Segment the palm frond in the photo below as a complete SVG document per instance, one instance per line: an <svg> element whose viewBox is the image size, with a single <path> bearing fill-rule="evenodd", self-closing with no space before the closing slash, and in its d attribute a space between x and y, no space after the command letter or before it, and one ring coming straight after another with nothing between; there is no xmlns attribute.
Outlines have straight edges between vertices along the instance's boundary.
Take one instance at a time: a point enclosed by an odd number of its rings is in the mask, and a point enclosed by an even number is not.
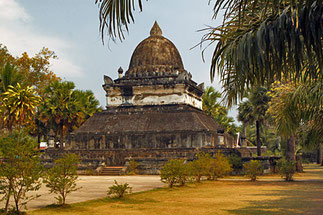
<svg viewBox="0 0 323 215"><path fill-rule="evenodd" d="M217 42L212 59L210 72L212 80L217 72L220 76L229 105L236 103L251 86L260 85L267 86L275 80L287 79L294 80L301 80L305 75L307 79L315 80L322 78L323 60L323 18L322 13L323 9L322 0L286 1L282 0L278 1L260 0L256 1L234 0L217 0L214 9L216 17L221 10L225 10L224 20L223 24L215 28L210 28L206 30L210 31L202 38L202 42L208 42L212 43ZM304 73L304 66L308 69Z"/></svg>
<svg viewBox="0 0 323 215"><path fill-rule="evenodd" d="M124 31L129 32L129 24L134 23L134 17L133 13L138 5L139 10L142 11L142 0L137 0L137 5L135 0L96 0L95 3L99 5L99 15L101 38L104 43L105 30L109 36L114 42L116 38L119 38L121 41L125 39Z"/></svg>

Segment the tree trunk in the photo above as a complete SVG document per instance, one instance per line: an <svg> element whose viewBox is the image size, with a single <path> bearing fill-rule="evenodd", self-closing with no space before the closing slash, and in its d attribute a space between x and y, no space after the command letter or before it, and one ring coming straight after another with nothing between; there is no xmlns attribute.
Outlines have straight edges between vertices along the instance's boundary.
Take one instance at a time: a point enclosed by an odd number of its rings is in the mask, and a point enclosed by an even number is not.
<svg viewBox="0 0 323 215"><path fill-rule="evenodd" d="M297 156L297 160L296 157L296 151L295 136L293 135L288 138L286 148L286 159L292 161L296 161L296 171L298 172L302 172L303 170L303 169L300 156Z"/></svg>
<svg viewBox="0 0 323 215"><path fill-rule="evenodd" d="M19 207L19 199L17 199L20 197L18 197L16 198L15 199L15 204L17 213L20 214Z"/></svg>
<svg viewBox="0 0 323 215"><path fill-rule="evenodd" d="M260 132L260 124L258 120L256 122L256 128L257 144L257 156L261 156L261 147Z"/></svg>
<svg viewBox="0 0 323 215"><path fill-rule="evenodd" d="M63 149L64 133L62 132L64 132L63 129L63 124L60 124L60 149Z"/></svg>
<svg viewBox="0 0 323 215"><path fill-rule="evenodd" d="M63 205L67 204L66 203L66 197L67 196L63 195L63 199L62 202L63 200Z"/></svg>
<svg viewBox="0 0 323 215"><path fill-rule="evenodd" d="M301 156L300 155L296 155L296 171L299 172L303 172L303 168L301 160Z"/></svg>
<svg viewBox="0 0 323 215"><path fill-rule="evenodd" d="M286 150L286 159L291 161L295 161L296 160L295 153L296 148L295 145L295 136L291 136L287 139Z"/></svg>
<svg viewBox="0 0 323 215"><path fill-rule="evenodd" d="M246 147L247 146L246 141L246 126L247 128L246 123L244 123L242 124L243 128L243 131L241 137L241 147Z"/></svg>
<svg viewBox="0 0 323 215"><path fill-rule="evenodd" d="M39 132L38 132L37 136L38 148L39 150L40 148L40 144L41 136Z"/></svg>
<svg viewBox="0 0 323 215"><path fill-rule="evenodd" d="M8 211L9 205L11 194L11 182L9 186L8 195L6 200L5 209L4 208L5 215Z"/></svg>
<svg viewBox="0 0 323 215"><path fill-rule="evenodd" d="M319 144L317 151L317 164L321 164L322 162L322 155L321 144Z"/></svg>

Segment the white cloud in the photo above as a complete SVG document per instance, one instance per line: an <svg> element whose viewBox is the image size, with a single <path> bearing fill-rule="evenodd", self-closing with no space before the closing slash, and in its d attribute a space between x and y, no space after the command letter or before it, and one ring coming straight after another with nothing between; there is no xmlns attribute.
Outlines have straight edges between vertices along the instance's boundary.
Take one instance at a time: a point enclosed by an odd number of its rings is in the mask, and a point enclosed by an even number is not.
<svg viewBox="0 0 323 215"><path fill-rule="evenodd" d="M14 20L29 21L31 20L31 16L28 14L26 12L15 0L0 0L0 18L2 21L5 20Z"/></svg>
<svg viewBox="0 0 323 215"><path fill-rule="evenodd" d="M35 29L32 23L32 17L14 0L0 0L0 43L7 46L10 52L14 55L19 55L24 52L27 52L30 56L38 53L44 46L54 51L59 58L58 60L52 60L52 69L58 76L67 78L74 77L79 77L83 76L81 68L75 64L73 62L66 54L66 51L73 48L71 41L66 41L58 37L50 36L40 32L41 30Z"/></svg>

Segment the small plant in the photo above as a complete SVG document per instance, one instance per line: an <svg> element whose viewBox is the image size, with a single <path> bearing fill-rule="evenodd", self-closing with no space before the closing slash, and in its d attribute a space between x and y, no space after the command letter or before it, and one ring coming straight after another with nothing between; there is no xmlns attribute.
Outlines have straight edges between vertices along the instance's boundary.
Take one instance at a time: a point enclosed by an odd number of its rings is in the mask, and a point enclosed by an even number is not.
<svg viewBox="0 0 323 215"><path fill-rule="evenodd" d="M128 164L127 170L127 174L131 175L135 175L138 174L138 169L137 169L139 165L139 163L132 159L131 159Z"/></svg>
<svg viewBox="0 0 323 215"><path fill-rule="evenodd" d="M115 185L110 186L107 194L110 195L114 195L115 198L123 198L124 194L131 193L132 191L132 187L130 187L128 183L120 184L115 180L114 181Z"/></svg>
<svg viewBox="0 0 323 215"><path fill-rule="evenodd" d="M95 175L96 175L95 170L89 169L85 171L85 175L90 175L88 176Z"/></svg>
<svg viewBox="0 0 323 215"><path fill-rule="evenodd" d="M243 165L245 173L249 178L250 176L251 181L256 181L258 175L262 174L263 170L261 162L256 160L251 160L250 162L246 163Z"/></svg>
<svg viewBox="0 0 323 215"><path fill-rule="evenodd" d="M278 170L281 176L281 177L285 178L285 181L293 181L293 175L295 174L296 170L296 162L294 161L289 161L284 158L279 160L277 166L278 166Z"/></svg>
<svg viewBox="0 0 323 215"><path fill-rule="evenodd" d="M46 187L50 188L50 193L53 193L58 194L58 197L54 197L58 200L59 205L65 205L66 203L66 199L67 195L79 189L81 189L76 187L76 182L78 178L77 173L77 167L79 160L77 155L73 154L65 154L63 157L58 159L53 162L55 162L55 166L53 168L49 169L44 179L44 183L46 183Z"/></svg>
<svg viewBox="0 0 323 215"><path fill-rule="evenodd" d="M187 179L188 173L188 169L186 164L184 164L184 161L179 159L173 159L175 160L171 160L166 163L161 170L161 181L165 183L169 184L169 187L172 188L174 184L184 185Z"/></svg>
<svg viewBox="0 0 323 215"><path fill-rule="evenodd" d="M219 152L217 152L215 159L211 159L210 161L210 165L209 174L210 179L215 180L218 178L220 178L226 175L230 172L232 171L231 164L230 164L228 159L222 154Z"/></svg>
<svg viewBox="0 0 323 215"><path fill-rule="evenodd" d="M202 176L207 176L209 171L211 158L210 154L206 153L200 153L198 154L197 155L198 159L191 162L190 165L192 177L194 175L197 182L200 182Z"/></svg>

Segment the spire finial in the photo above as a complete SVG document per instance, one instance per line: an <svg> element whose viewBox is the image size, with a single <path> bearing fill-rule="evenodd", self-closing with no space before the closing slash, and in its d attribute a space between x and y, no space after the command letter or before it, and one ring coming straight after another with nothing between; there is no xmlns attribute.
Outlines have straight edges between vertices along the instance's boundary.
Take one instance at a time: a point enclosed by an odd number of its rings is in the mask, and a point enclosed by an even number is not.
<svg viewBox="0 0 323 215"><path fill-rule="evenodd" d="M156 20L150 32L150 36L162 36L162 31L157 22Z"/></svg>

